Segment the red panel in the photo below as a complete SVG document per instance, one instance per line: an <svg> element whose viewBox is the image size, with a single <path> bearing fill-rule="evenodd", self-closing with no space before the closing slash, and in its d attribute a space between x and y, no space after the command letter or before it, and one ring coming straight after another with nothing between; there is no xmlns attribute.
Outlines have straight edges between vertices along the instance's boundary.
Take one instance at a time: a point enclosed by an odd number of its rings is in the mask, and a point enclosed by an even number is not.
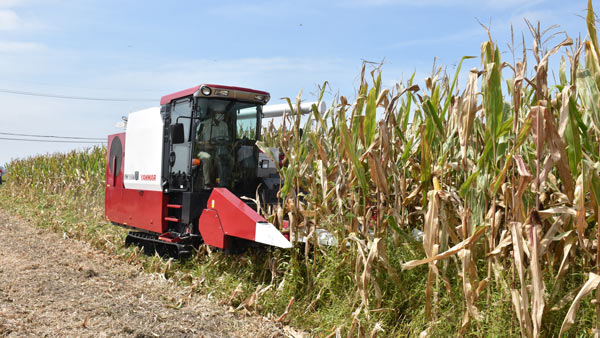
<svg viewBox="0 0 600 338"><path fill-rule="evenodd" d="M180 91L170 94L163 96L160 101L160 105L166 104L171 102L173 100L187 96L191 95L197 91L201 86L199 85L197 86Z"/></svg>
<svg viewBox="0 0 600 338"><path fill-rule="evenodd" d="M267 222L264 218L257 213L240 199L228 190L224 188L214 188L209 198L207 208L212 209L217 211L225 235L247 239L253 241L255 239L256 225L257 222Z"/></svg>
<svg viewBox="0 0 600 338"><path fill-rule="evenodd" d="M262 95L270 95L268 92L246 88L240 87L228 86L209 84L203 84L197 86L180 91L167 95L163 96L160 101L160 105L163 105L169 103L173 100L194 94L198 89L204 85L214 88L233 90L237 90L242 91L254 93Z"/></svg>
<svg viewBox="0 0 600 338"><path fill-rule="evenodd" d="M109 167L110 146L115 137L120 138L123 148L123 160L125 157L125 133L109 135L108 140L106 177L105 200L105 216L107 220L126 225L158 233L162 233L166 232L166 222L162 219L166 214L167 196L160 191L148 191L125 189L123 183L124 161L121 161L121 167L117 176L114 178Z"/></svg>
<svg viewBox="0 0 600 338"><path fill-rule="evenodd" d="M226 246L227 242L220 221L219 216L215 210L205 209L202 213L199 220L199 230L203 239L206 244L223 249L227 248Z"/></svg>

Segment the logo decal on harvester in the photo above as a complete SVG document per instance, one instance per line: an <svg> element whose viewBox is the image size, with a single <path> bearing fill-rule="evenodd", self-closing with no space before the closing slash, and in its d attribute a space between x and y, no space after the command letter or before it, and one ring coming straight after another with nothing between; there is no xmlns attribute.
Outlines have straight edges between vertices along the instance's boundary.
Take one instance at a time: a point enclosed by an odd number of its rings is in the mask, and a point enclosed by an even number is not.
<svg viewBox="0 0 600 338"><path fill-rule="evenodd" d="M125 180L139 180L141 179L143 181L156 181L157 175L153 174L145 174L139 175L139 172L136 171L135 174L125 174L124 176Z"/></svg>

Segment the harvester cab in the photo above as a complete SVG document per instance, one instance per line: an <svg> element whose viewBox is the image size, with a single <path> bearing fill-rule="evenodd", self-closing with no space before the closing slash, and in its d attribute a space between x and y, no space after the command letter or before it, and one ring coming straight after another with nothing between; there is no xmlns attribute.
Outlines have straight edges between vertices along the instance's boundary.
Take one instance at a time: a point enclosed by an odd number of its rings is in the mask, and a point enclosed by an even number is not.
<svg viewBox="0 0 600 338"><path fill-rule="evenodd" d="M237 194L249 193L256 188L256 173L258 148L254 145L260 136L261 109L265 99L261 102L230 100L210 96L211 90L205 90L206 96L194 95L190 102L177 100L171 108L170 131L171 135L169 147L170 159L168 181L171 191L198 191L221 187L226 188ZM187 107L177 107L180 105L187 105ZM168 105L165 110L169 110Z"/></svg>
<svg viewBox="0 0 600 338"><path fill-rule="evenodd" d="M261 188L262 196L274 196L278 186L264 183L270 178L262 176L259 170L259 150L256 143L260 136L263 113L262 108L269 100L269 93L252 89L215 85L202 85L161 97L160 108L152 108L129 114L126 132L108 136L105 215L112 223L135 229L127 235L126 244L139 244L150 254L156 252L178 257L192 253L192 248L204 243L218 248L236 251L253 242L290 249L291 243L276 227L254 211L252 203L243 201L241 196L255 196L257 189Z"/></svg>

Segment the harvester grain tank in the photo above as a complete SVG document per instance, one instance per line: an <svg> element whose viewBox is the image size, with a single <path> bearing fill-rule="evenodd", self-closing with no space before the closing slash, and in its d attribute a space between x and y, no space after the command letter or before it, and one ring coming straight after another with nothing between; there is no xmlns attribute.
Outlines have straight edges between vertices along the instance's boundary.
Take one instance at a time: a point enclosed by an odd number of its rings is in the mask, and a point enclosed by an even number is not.
<svg viewBox="0 0 600 338"><path fill-rule="evenodd" d="M128 114L126 132L108 136L105 202L105 215L112 223L133 229L126 238L126 244L141 245L149 255L155 251L177 257L184 256L203 243L225 250L237 251L254 242L289 249L293 244L276 227L254 211L252 203L241 199L242 196L254 196L259 186L265 196L274 196L279 186L273 184L273 178L265 177L263 169L270 163L259 163L260 152L255 142L259 139L264 115L263 106L269 101L270 93L252 89L228 86L204 84L161 97L160 106ZM290 107L268 108L269 117L280 116ZM301 106L299 111L306 113L311 108Z"/></svg>

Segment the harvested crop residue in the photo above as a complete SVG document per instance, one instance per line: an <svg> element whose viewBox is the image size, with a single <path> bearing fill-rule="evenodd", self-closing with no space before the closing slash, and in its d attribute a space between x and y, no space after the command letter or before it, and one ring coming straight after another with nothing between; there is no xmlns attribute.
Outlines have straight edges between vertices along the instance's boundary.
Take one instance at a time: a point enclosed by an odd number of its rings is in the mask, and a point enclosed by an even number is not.
<svg viewBox="0 0 600 338"><path fill-rule="evenodd" d="M146 274L138 267L127 264L82 242L63 238L58 234L30 225L20 218L8 215L6 211L0 210L0 336L66 336L87 337L118 336L147 337L280 337L294 334L291 330L259 316L247 316L229 311L227 307L177 286L159 274ZM184 298L186 302L181 309L175 300Z"/></svg>

